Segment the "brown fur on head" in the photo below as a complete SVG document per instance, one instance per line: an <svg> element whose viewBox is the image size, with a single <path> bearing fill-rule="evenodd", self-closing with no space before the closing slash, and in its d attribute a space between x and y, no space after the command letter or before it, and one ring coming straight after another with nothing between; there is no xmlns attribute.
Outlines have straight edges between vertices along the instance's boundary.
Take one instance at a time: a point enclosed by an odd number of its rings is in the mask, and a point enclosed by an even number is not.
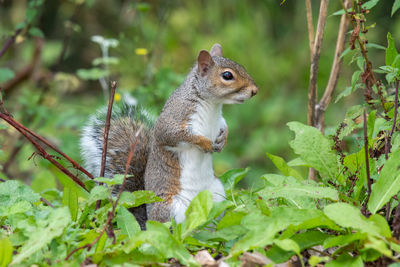
<svg viewBox="0 0 400 267"><path fill-rule="evenodd" d="M222 54L222 47L218 44L214 44L210 51L202 50L199 53L197 61L197 70L201 77L206 79L210 93L218 99L221 103L228 104L242 103L253 96L258 92L258 88L253 80L242 66L233 61L223 57Z"/></svg>

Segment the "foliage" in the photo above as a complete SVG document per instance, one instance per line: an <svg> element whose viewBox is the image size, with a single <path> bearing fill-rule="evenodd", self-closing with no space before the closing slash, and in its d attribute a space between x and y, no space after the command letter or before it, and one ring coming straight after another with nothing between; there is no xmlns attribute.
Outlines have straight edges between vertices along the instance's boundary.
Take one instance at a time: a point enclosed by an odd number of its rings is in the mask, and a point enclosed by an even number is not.
<svg viewBox="0 0 400 267"><path fill-rule="evenodd" d="M211 193L204 190L194 198L186 212L186 220L179 224L173 221L164 223L148 221L144 232L128 209L144 204L163 200L150 191L123 192L114 208L118 196L111 194L113 186L122 184L123 176L117 176L112 180L100 177L85 183L89 192L83 190L52 166L31 156L40 171L33 173L31 186L9 178L9 172L3 171L4 182L0 182L0 266L24 266L28 265L57 266L87 264L93 263L102 266L131 265L181 264L191 266L201 265L197 256L205 250L215 258L235 267L247 262L256 263L251 256L258 255L264 265L287 262L295 255L301 265L354 266L387 264L398 261L400 250L399 166L400 142L397 97L400 78L400 56L395 46L396 35L387 34L387 45L384 56L377 60L384 65L370 73L366 72L368 60L363 49L382 49L379 45L367 43L367 30L373 27L364 25L370 10L381 2L372 0L352 8L355 23L361 23L362 31L352 37L363 41L358 45L345 51L343 57L356 64L358 69L348 76L351 85L337 96L337 101L353 97L363 88L365 92L365 104L351 106L343 120L324 135L317 129L296 121L286 123L295 136L289 144L297 158L289 162L271 153L266 154L281 174L266 173L247 190L239 187L246 176L252 175L249 167L230 170L219 176L226 190L227 200L213 204ZM156 48L145 48L141 44L160 38L148 13L152 6L146 3L134 3L132 7L140 15L142 30L134 29L137 39L123 34L116 39L93 35L92 40L101 48L101 58L95 52L86 67L76 67L73 72L63 72L43 88L74 93L83 81L99 80L105 97L107 93L107 80L118 74L127 88L121 92L123 101L143 102L159 110L165 99L184 78L167 67L153 71ZM40 104L54 101L53 108L62 101L49 98L47 90L36 96L25 88L17 99L18 118L38 128L49 136L59 136L69 155L78 156L71 137L63 139L59 129L74 131L84 120L82 113L90 113L93 109L84 109L91 104L85 101L76 112L69 106L53 116L48 116L51 107ZM14 30L23 29L25 37L46 38L47 32L36 27L43 1L29 1L23 22L15 26ZM244 143L235 135L245 153L267 147L260 129L259 136L253 134L251 143ZM50 45L43 59L49 69L57 69L57 57L62 49ZM190 21L178 7L169 22L178 28ZM7 68L0 68L0 82L15 79L17 71ZM31 162L18 160L19 176L32 169ZM24 159L33 151L17 142L16 147L20 147L20 158ZM318 172L317 181L306 179L305 174L310 167ZM248 26L257 23L258 18L240 13ZM94 1L76 1L76 8L92 7ZM395 15L400 6L400 1L394 0L391 9L391 16ZM269 114L278 106L262 105L262 113ZM82 30L80 26L72 23L67 28L76 33ZM384 82L377 80L371 84L367 84L373 75L385 78ZM238 121L255 114L244 111ZM231 43L243 41L233 39L240 35L229 34ZM283 75L266 66L269 74ZM234 31L243 26L237 24L229 27ZM296 101L292 99L284 102L288 107ZM233 108L229 110L233 117L239 113ZM264 81L263 72L254 76ZM100 199L103 204L96 211L96 204ZM261 115L260 121L266 124L270 123ZM133 59L147 64L132 64ZM111 227L107 227L108 218L112 218ZM244 127L236 125L236 129L245 131ZM259 61L259 55L249 55ZM192 46L201 46L199 41ZM2 129L11 130L2 124ZM283 6L291 4L282 1ZM8 149L5 143L1 149ZM107 186L97 185L104 182Z"/></svg>

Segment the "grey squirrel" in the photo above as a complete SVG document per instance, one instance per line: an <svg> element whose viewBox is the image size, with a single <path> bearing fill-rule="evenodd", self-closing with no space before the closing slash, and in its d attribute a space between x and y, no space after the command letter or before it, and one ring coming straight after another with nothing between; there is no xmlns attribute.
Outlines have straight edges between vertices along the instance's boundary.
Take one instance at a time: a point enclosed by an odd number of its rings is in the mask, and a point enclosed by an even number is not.
<svg viewBox="0 0 400 267"><path fill-rule="evenodd" d="M126 161L130 147L139 128L143 127L138 140L129 172L133 176L128 180L126 190L130 191L141 190L151 190L165 201L140 206L132 210L142 229L147 219L163 222L168 221L173 217L178 224L185 219L185 212L192 199L201 191L208 190L213 194L213 201L219 202L225 199L225 194L223 186L219 179L215 176L212 164L212 158L213 152L221 152L226 143L228 132L227 124L222 116L222 105L242 103L256 94L259 90L254 81L242 66L222 56L222 47L215 43L210 52L203 50L198 53L197 62L188 74L183 84L174 91L165 104L156 122L145 111L135 107L116 108L112 116L108 142L105 177L111 177L115 174L124 173ZM81 149L86 168L95 175L99 174L102 150L104 126L104 111L98 115L92 117L84 128L81 140Z"/></svg>

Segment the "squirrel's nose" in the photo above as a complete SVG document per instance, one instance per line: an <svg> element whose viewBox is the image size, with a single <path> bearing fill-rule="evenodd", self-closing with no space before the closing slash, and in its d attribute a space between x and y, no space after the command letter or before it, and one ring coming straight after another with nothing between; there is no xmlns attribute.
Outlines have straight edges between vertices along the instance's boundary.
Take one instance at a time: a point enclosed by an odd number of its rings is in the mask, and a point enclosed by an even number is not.
<svg viewBox="0 0 400 267"><path fill-rule="evenodd" d="M258 91L258 87L257 86L253 86L250 88L251 92L251 96L252 96L256 95Z"/></svg>

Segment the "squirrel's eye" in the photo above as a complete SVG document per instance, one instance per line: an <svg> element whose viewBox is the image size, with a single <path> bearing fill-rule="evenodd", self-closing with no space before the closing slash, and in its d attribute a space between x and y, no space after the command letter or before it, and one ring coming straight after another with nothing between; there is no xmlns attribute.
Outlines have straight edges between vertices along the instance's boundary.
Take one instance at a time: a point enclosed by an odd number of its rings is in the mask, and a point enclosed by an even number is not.
<svg viewBox="0 0 400 267"><path fill-rule="evenodd" d="M226 71L222 73L222 76L224 80L232 80L233 78L233 74L231 72L227 71Z"/></svg>

